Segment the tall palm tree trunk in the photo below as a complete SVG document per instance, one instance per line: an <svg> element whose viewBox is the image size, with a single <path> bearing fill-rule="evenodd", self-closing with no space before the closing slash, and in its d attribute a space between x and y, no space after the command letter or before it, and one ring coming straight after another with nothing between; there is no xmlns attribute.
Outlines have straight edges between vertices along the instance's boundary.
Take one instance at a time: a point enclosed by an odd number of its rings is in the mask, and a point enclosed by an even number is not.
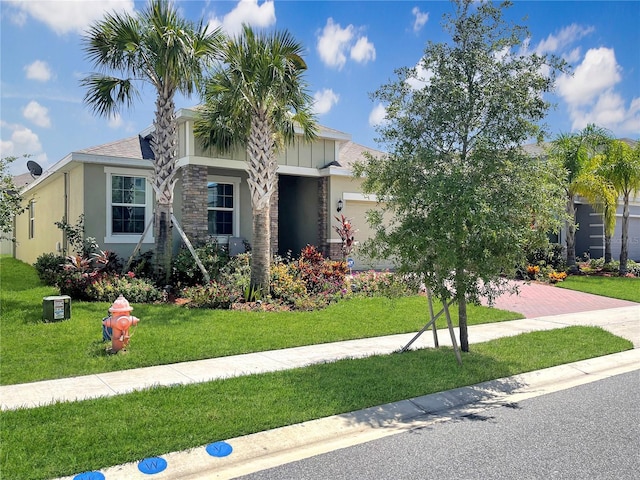
<svg viewBox="0 0 640 480"><path fill-rule="evenodd" d="M605 233L605 239L604 237L605 245L604 260L604 264L607 265L611 263L612 259L612 238L610 234Z"/></svg>
<svg viewBox="0 0 640 480"><path fill-rule="evenodd" d="M155 130L152 143L155 159L154 169L155 193L156 197L155 206L154 228L155 244L155 274L157 279L165 283L169 282L171 272L173 229L171 218L173 199L173 190L175 182L175 158L177 154L177 129L175 115L174 91L165 89L161 92L159 88L159 94L156 101L156 109L154 123Z"/></svg>
<svg viewBox="0 0 640 480"><path fill-rule="evenodd" d="M250 134L247 145L248 161L248 182L251 195L253 214L253 239L251 277L251 285L255 288L268 289L270 284L271 240L270 215L270 201L276 185L277 175L277 162L275 158L275 143L273 131L265 112L258 112L251 120Z"/></svg>
<svg viewBox="0 0 640 480"><path fill-rule="evenodd" d="M270 208L267 207L260 210L254 210L253 217L253 223L254 239L252 247L251 262L251 284L253 288L260 289L265 293L269 293L264 289L268 289L270 284L270 264L271 260L270 243Z"/></svg>
<svg viewBox="0 0 640 480"><path fill-rule="evenodd" d="M622 276L626 275L628 270L627 268L628 252L628 240L629 214L629 196L630 192L626 191L624 194L624 202L622 220L621 228L622 232L622 241L620 255L620 261L619 274Z"/></svg>

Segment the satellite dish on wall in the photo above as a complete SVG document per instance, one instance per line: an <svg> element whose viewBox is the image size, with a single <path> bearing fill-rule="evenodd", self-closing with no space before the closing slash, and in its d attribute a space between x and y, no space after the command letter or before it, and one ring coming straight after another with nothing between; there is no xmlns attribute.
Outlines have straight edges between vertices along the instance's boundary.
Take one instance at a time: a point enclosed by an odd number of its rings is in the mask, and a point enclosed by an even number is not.
<svg viewBox="0 0 640 480"><path fill-rule="evenodd" d="M27 167L29 171L33 178L40 176L42 173L42 168L39 164L34 161L29 160L27 163Z"/></svg>

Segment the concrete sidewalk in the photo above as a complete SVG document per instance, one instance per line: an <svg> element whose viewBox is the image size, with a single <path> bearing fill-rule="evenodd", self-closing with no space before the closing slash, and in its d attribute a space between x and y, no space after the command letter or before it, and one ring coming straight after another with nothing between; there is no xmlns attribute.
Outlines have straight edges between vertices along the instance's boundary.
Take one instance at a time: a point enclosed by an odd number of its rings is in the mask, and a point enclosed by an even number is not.
<svg viewBox="0 0 640 480"><path fill-rule="evenodd" d="M414 337L413 333L315 345L173 364L23 384L0 386L1 410L33 407L58 402L65 402L118 395L152 387L206 382L217 379L303 367L312 364L351 358L358 358L379 354L388 354L399 350ZM599 326L617 335L631 340L636 348L640 348L640 304L623 307L487 324L469 326L469 337L472 344L531 331L555 329L573 325L586 325ZM417 348L433 347L433 334L426 331L411 347ZM448 331L440 330L439 337L441 345L451 345Z"/></svg>

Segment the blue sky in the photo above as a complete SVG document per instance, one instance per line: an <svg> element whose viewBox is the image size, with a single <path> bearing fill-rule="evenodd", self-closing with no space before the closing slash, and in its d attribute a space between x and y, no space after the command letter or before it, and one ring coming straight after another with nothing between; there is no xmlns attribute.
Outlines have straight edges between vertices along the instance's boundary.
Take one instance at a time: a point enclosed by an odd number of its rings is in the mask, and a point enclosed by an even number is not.
<svg viewBox="0 0 640 480"><path fill-rule="evenodd" d="M243 21L259 28L289 30L306 48L308 90L317 100L315 107L321 124L350 134L355 142L376 148L375 126L384 114L384 107L373 103L369 94L394 77L394 69L418 64L427 41L447 41L441 26L443 13L451 11L451 3L443 1L276 1L255 0L233 1L193 1L176 1L182 13L192 20L203 19L212 26L222 26L228 33L236 33ZM129 0L0 0L1 59L0 72L0 122L1 156L29 154L46 169L73 151L135 135L150 125L153 119L154 91L146 87L133 109L123 111L119 117L107 119L94 116L82 102L84 92L78 81L93 70L84 56L80 40L85 27L111 9L134 11L145 4ZM507 13L508 19L527 25L530 31L529 50L562 56L574 67L574 75L559 78L556 93L548 98L558 105L547 119L552 134L577 130L592 122L609 129L617 136L638 139L640 134L640 1L518 1ZM199 99L177 97L177 107L189 107L198 103ZM26 172L26 160L20 159L11 167L14 174Z"/></svg>

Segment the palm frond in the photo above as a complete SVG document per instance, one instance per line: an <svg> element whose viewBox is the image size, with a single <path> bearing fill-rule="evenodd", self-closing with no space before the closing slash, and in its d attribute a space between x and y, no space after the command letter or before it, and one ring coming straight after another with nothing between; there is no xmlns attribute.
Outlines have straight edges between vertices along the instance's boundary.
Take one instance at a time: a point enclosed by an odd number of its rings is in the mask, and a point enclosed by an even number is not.
<svg viewBox="0 0 640 480"><path fill-rule="evenodd" d="M131 80L108 76L96 73L89 76L82 80L81 85L87 89L84 99L84 102L96 113L102 116L109 116L119 111L120 106L124 105L129 108L135 99L139 96L137 91Z"/></svg>

